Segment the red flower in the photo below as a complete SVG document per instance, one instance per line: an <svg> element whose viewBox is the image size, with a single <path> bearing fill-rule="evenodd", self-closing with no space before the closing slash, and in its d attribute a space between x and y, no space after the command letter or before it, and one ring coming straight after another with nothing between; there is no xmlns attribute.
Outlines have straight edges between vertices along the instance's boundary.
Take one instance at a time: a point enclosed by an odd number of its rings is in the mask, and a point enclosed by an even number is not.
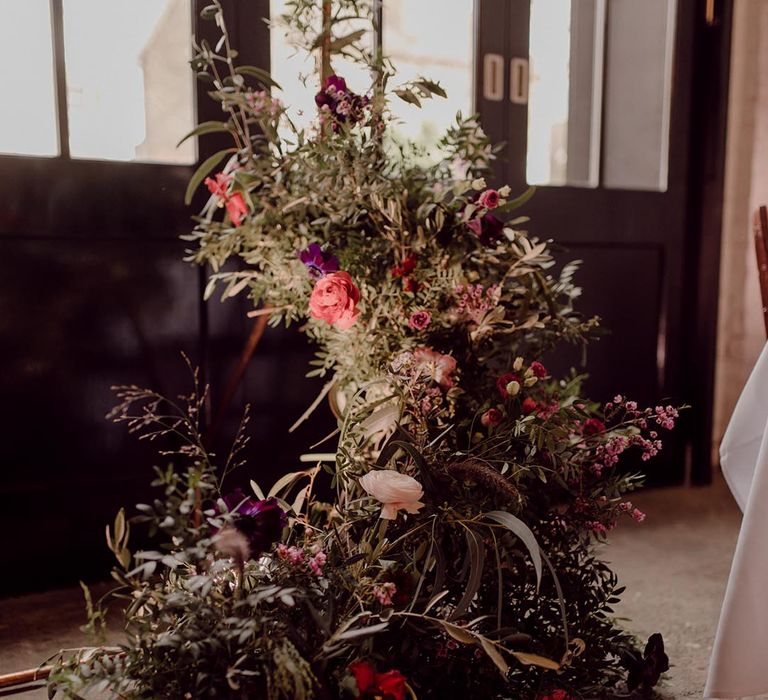
<svg viewBox="0 0 768 700"><path fill-rule="evenodd" d="M562 689L557 689L546 695L539 696L539 700L573 700L573 696L572 696Z"/></svg>
<svg viewBox="0 0 768 700"><path fill-rule="evenodd" d="M247 215L248 211L245 201L241 193L237 192L233 194L226 200L225 205L227 212L232 222L236 226L240 226L241 223L244 216Z"/></svg>
<svg viewBox="0 0 768 700"><path fill-rule="evenodd" d="M368 662L362 661L355 661L349 665L349 669L354 677L361 695L371 689L375 683L375 670Z"/></svg>
<svg viewBox="0 0 768 700"><path fill-rule="evenodd" d="M508 372L499 377L496 382L496 386L502 398L505 400L509 398L509 393L507 390L507 385L512 381L520 382L520 378L516 373Z"/></svg>
<svg viewBox="0 0 768 700"><path fill-rule="evenodd" d="M215 180L209 177L205 179L204 183L212 194L217 198L220 206L225 206L230 219L235 226L239 226L244 216L249 212L243 196L240 192L229 194L229 189L234 178L231 174L219 173L215 175Z"/></svg>
<svg viewBox="0 0 768 700"><path fill-rule="evenodd" d="M589 418L584 422L583 429L583 434L586 436L590 436L605 432L606 428L605 424L597 418Z"/></svg>
<svg viewBox="0 0 768 700"><path fill-rule="evenodd" d="M521 406L523 413L527 415L532 413L537 410L538 405L536 401L530 397L526 397L523 401Z"/></svg>
<svg viewBox="0 0 768 700"><path fill-rule="evenodd" d="M496 408L489 408L481 417L481 424L486 427L494 427L499 425L503 418L502 412Z"/></svg>
<svg viewBox="0 0 768 700"><path fill-rule="evenodd" d="M360 698L368 698L380 700L405 700L406 679L399 671L393 670L383 673L376 673L374 668L370 663L363 661L356 661L348 666L356 681Z"/></svg>
<svg viewBox="0 0 768 700"><path fill-rule="evenodd" d="M541 379L547 376L548 372L543 364L537 361L531 362L530 368L533 373L537 378Z"/></svg>
<svg viewBox="0 0 768 700"><path fill-rule="evenodd" d="M405 277L402 282L404 291L414 293L414 294L419 290L420 286L418 282L414 279L410 277Z"/></svg>
<svg viewBox="0 0 768 700"><path fill-rule="evenodd" d="M393 266L391 271L393 276L398 277L408 277L416 268L418 257L414 254L409 254L401 263L401 264Z"/></svg>

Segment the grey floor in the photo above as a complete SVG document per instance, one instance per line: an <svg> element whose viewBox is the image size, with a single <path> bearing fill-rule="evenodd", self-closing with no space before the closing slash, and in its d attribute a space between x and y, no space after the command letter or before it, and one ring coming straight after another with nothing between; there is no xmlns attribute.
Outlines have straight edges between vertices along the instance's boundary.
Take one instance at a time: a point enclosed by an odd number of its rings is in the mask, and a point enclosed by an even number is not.
<svg viewBox="0 0 768 700"><path fill-rule="evenodd" d="M642 526L629 522L617 530L603 556L614 564L627 590L623 601L617 609L628 629L644 638L659 630L664 636L673 667L660 692L663 699L701 697L716 624L740 521L740 513L724 486L720 483L704 489L670 489L639 494L632 500L649 514ZM86 641L78 628L84 623L82 596L79 588L0 600L0 674L36 666L58 649L82 645ZM20 698L45 698L43 690L12 696Z"/></svg>

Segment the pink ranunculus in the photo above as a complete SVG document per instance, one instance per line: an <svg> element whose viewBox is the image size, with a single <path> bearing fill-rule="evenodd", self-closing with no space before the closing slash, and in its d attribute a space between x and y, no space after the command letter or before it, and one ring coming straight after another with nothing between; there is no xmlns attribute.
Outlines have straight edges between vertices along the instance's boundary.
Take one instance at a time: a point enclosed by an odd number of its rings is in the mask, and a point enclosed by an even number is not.
<svg viewBox="0 0 768 700"><path fill-rule="evenodd" d="M355 323L359 314L357 307L360 297L359 290L348 273L342 271L329 274L317 281L311 295L309 306L312 317L326 322L341 330L347 330Z"/></svg>
<svg viewBox="0 0 768 700"><path fill-rule="evenodd" d="M428 311L420 310L412 313L408 321L409 327L415 330L423 330L431 323L431 316Z"/></svg>
<svg viewBox="0 0 768 700"><path fill-rule="evenodd" d="M423 489L420 483L412 477L392 470L373 470L360 478L360 483L363 489L374 498L382 503L381 518L386 519L395 519L399 510L404 510L408 513L417 513L424 505L420 500L423 495Z"/></svg>
<svg viewBox="0 0 768 700"><path fill-rule="evenodd" d="M495 209L499 204L500 196L497 190L493 189L486 189L479 197L478 202L481 206L490 209Z"/></svg>
<svg viewBox="0 0 768 700"><path fill-rule="evenodd" d="M436 383L445 388L449 388L453 386L453 380L452 375L455 370L457 365L456 360L452 356L443 354L426 347L416 349L413 353L414 361L414 366L418 372L432 378Z"/></svg>
<svg viewBox="0 0 768 700"><path fill-rule="evenodd" d="M485 411L481 417L481 424L486 427L493 427L497 426L502 422L503 416L502 412L496 408L491 408Z"/></svg>
<svg viewBox="0 0 768 700"><path fill-rule="evenodd" d="M232 222L236 227L240 225L244 216L249 212L242 194L237 192L227 198L225 205L227 212Z"/></svg>

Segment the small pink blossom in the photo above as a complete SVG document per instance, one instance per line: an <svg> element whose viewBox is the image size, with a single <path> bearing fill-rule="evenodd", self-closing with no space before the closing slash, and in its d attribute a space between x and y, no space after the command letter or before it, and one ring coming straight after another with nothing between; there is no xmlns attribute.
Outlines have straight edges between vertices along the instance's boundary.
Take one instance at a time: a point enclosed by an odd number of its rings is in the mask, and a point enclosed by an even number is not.
<svg viewBox="0 0 768 700"><path fill-rule="evenodd" d="M431 323L431 316L428 311L420 310L412 313L408 321L408 326L415 330L423 330Z"/></svg>
<svg viewBox="0 0 768 700"><path fill-rule="evenodd" d="M392 605L393 596L397 593L397 586L392 582L386 582L382 584L374 587L374 596L379 603L385 606L389 606Z"/></svg>
<svg viewBox="0 0 768 700"><path fill-rule="evenodd" d="M636 522L641 523L646 519L646 514L642 511L637 508L634 508L631 513L631 516Z"/></svg>
<svg viewBox="0 0 768 700"><path fill-rule="evenodd" d="M623 512L628 512L632 510L633 506L633 505L630 501L626 501L619 504L619 510Z"/></svg>
<svg viewBox="0 0 768 700"><path fill-rule="evenodd" d="M327 563L327 555L322 551L318 551L310 558L309 562L309 566L313 573L318 577L323 575L322 567Z"/></svg>
<svg viewBox="0 0 768 700"><path fill-rule="evenodd" d="M486 189L479 197L478 202L480 206L489 209L495 209L499 204L500 196L497 190L493 189Z"/></svg>
<svg viewBox="0 0 768 700"><path fill-rule="evenodd" d="M415 350L413 354L414 360L414 367L418 373L428 376L439 385L445 388L451 388L454 383L452 376L456 369L457 365L456 360L452 356L443 354L426 347L422 347Z"/></svg>

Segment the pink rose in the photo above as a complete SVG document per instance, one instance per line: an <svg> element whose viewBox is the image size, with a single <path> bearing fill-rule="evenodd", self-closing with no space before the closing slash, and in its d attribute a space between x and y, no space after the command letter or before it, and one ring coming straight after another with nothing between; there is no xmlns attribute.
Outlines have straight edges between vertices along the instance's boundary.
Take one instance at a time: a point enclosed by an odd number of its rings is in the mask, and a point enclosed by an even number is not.
<svg viewBox="0 0 768 700"><path fill-rule="evenodd" d="M498 191L494 189L486 189L480 196L478 200L480 206L490 209L495 209L499 204L500 197Z"/></svg>
<svg viewBox="0 0 768 700"><path fill-rule="evenodd" d="M423 310L412 313L408 322L409 327L416 330L423 330L431 323L431 315L426 311Z"/></svg>
<svg viewBox="0 0 768 700"><path fill-rule="evenodd" d="M316 283L309 302L310 313L313 318L323 320L341 330L347 330L355 323L359 314L357 307L360 297L360 293L349 274L344 271L331 273L320 279Z"/></svg>
<svg viewBox="0 0 768 700"><path fill-rule="evenodd" d="M493 427L497 426L501 423L503 416L502 412L496 408L489 408L481 417L481 424L486 427Z"/></svg>
<svg viewBox="0 0 768 700"><path fill-rule="evenodd" d="M453 386L453 380L452 375L456 368L457 364L455 358L449 355L445 355L426 347L422 347L415 350L413 354L414 360L414 367L420 373L428 376L433 379L436 383L445 388L449 388Z"/></svg>
<svg viewBox="0 0 768 700"><path fill-rule="evenodd" d="M407 475L391 470L373 470L360 478L360 484L365 491L374 498L382 503L381 518L386 519L395 519L399 510L404 510L408 513L417 513L424 505L420 500L423 495L423 488L417 480Z"/></svg>

